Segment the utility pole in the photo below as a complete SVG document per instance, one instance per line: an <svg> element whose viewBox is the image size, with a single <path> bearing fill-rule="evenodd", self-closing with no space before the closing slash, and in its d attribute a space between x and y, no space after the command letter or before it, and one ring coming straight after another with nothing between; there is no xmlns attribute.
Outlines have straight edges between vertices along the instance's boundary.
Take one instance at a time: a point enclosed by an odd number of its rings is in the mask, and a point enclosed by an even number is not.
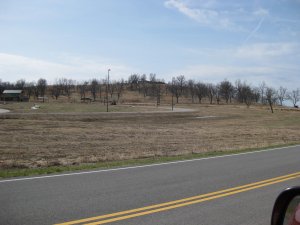
<svg viewBox="0 0 300 225"><path fill-rule="evenodd" d="M107 82L106 90L106 94L107 108L107 113L108 111L108 98L109 84L109 75L110 69L108 69L108 73Z"/></svg>

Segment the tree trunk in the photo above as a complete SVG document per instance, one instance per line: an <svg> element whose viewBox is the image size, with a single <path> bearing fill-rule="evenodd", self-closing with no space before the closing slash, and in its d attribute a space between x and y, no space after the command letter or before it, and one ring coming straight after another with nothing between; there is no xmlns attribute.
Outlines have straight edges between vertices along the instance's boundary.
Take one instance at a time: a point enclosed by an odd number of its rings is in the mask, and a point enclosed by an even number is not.
<svg viewBox="0 0 300 225"><path fill-rule="evenodd" d="M270 108L272 113L274 113L272 103L273 102L269 101Z"/></svg>

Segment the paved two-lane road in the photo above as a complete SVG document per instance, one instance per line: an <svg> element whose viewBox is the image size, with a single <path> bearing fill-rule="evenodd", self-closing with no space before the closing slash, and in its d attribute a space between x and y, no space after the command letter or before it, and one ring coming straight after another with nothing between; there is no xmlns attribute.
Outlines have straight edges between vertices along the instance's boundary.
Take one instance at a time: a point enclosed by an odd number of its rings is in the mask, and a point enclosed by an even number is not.
<svg viewBox="0 0 300 225"><path fill-rule="evenodd" d="M300 174L289 175L300 171L300 146L247 154L244 154L181 162L131 168L53 176L26 179L0 180L0 224L7 225L13 224L18 225L37 224L42 225L75 221L73 224L125 224L148 225L181 225L185 224L192 225L206 224L211 225L219 224L226 225L238 224L257 225L269 224L272 207L276 197L282 189L289 186L300 185ZM108 214L122 212L115 215L109 215L95 220L89 219L84 223L77 220ZM123 211L134 209L131 213ZM181 200L189 197L194 197L188 200ZM180 200L175 203L169 201ZM209 193L208 197L202 195ZM238 187L232 190L226 189ZM222 191L215 193L211 192Z"/></svg>

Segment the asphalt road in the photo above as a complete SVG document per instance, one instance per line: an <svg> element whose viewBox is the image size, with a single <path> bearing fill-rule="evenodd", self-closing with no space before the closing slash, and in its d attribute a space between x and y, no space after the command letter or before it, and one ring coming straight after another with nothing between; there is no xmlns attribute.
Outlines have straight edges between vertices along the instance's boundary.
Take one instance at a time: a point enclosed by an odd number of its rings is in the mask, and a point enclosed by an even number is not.
<svg viewBox="0 0 300 225"><path fill-rule="evenodd" d="M223 190L293 173L300 172L300 146L255 153L229 156L150 166L83 173L25 179L0 180L0 225L18 225L37 224L42 225L60 223L71 221L144 207ZM160 206L155 212L147 213L152 209L144 209L145 215L141 215L137 212L133 212L132 218L121 215L115 215L112 219L120 217L117 221L106 224L167 225L213 225L217 224L228 225L238 224L257 225L269 224L273 204L280 191L289 186L300 185L300 176L284 181L279 180L264 186L255 186L250 190L245 189L237 193L232 192L228 195L212 195L217 197L193 204L162 210L165 206Z"/></svg>

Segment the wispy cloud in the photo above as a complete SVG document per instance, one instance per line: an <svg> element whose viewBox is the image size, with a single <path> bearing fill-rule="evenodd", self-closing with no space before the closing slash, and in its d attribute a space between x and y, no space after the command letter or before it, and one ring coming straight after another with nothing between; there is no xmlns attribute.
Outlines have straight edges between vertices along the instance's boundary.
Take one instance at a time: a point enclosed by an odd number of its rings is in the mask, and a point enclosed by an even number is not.
<svg viewBox="0 0 300 225"><path fill-rule="evenodd" d="M171 9L175 9L182 14L195 21L203 26L219 29L235 31L239 31L248 32L249 34L245 40L248 40L255 35L255 34L260 28L263 23L264 19L269 16L269 12L266 8L259 7L254 10L241 7L237 4L232 4L228 3L224 9L224 4L222 5L221 1L215 1L207 0L201 1L201 4L190 4L196 1L172 0L168 0L164 3L167 8ZM254 28L249 27L258 20L258 22Z"/></svg>
<svg viewBox="0 0 300 225"><path fill-rule="evenodd" d="M244 43L248 42L255 34L260 28L264 20L264 16L263 18L261 18L257 25L249 34L244 41Z"/></svg>
<svg viewBox="0 0 300 225"><path fill-rule="evenodd" d="M106 76L108 68L112 69L111 75L112 79L120 79L129 75L134 70L126 65L120 64L106 60L100 59L88 59L80 57L73 56L66 54L60 57L60 63L53 62L27 57L23 56L4 53L0 53L0 76L3 81L15 81L19 79L24 79L28 81L35 81L42 77L47 79L48 81L53 82L57 78L61 77L65 77L79 81L88 80L93 78L104 79Z"/></svg>
<svg viewBox="0 0 300 225"><path fill-rule="evenodd" d="M256 61L262 63L269 62L280 58L282 62L286 61L290 62L290 60L286 60L288 56L295 59L300 57L299 53L300 49L300 44L296 42L256 42L258 43L248 44L246 43L240 46L236 46L216 49L217 48L202 48L198 49L194 48L186 48L182 51L188 54L191 54L200 58L202 57L214 62L223 61L226 59L230 58L234 61L238 60L242 60L245 62L250 62Z"/></svg>
<svg viewBox="0 0 300 225"><path fill-rule="evenodd" d="M269 11L267 9L261 8L256 9L254 12L253 10L253 15L259 17L265 17L269 15Z"/></svg>
<svg viewBox="0 0 300 225"><path fill-rule="evenodd" d="M211 26L217 28L227 29L231 29L236 28L232 21L224 15L223 15L218 11L213 9L207 8L193 8L189 6L184 2L180 0L168 0L164 2L166 7L171 9L172 8L176 9L181 13L190 18L196 21L200 24L204 26ZM207 6L213 5L215 4L204 4Z"/></svg>
<svg viewBox="0 0 300 225"><path fill-rule="evenodd" d="M218 83L226 78L233 82L238 79L246 80L253 83L260 81L266 80L267 75L270 74L275 73L275 69L271 67L263 66L251 67L253 66L242 66L220 65L209 65L199 64L197 65L191 65L184 68L180 71L177 71L177 74L184 74L185 76L199 81L206 82Z"/></svg>
<svg viewBox="0 0 300 225"><path fill-rule="evenodd" d="M278 88L281 86L289 87L289 89L298 88L298 84L300 81L298 75L300 70L291 71L281 67L275 67L272 65L257 66L221 65L210 65L198 64L196 65L192 65L182 68L182 70L175 71L169 72L169 80L176 74L181 74L185 75L189 79L193 79L197 81L212 83L216 83L220 82L225 79L227 79L234 83L237 79L244 80L255 86L259 85L260 82L265 81L269 85L273 87ZM285 79L282 79L282 74L288 72L289 76Z"/></svg>
<svg viewBox="0 0 300 225"><path fill-rule="evenodd" d="M236 57L241 58L255 60L262 60L266 61L271 59L275 57L280 57L283 59L287 56L291 56L294 54L298 54L300 45L296 43L285 42L281 42L279 43L259 43L244 45L236 49L235 54Z"/></svg>
<svg viewBox="0 0 300 225"><path fill-rule="evenodd" d="M261 8L258 9L253 12L253 14L254 16L260 18L259 22L258 23L255 28L251 31L244 41L244 43L248 42L259 30L261 27L265 19L265 17L269 15L269 11L265 9Z"/></svg>

